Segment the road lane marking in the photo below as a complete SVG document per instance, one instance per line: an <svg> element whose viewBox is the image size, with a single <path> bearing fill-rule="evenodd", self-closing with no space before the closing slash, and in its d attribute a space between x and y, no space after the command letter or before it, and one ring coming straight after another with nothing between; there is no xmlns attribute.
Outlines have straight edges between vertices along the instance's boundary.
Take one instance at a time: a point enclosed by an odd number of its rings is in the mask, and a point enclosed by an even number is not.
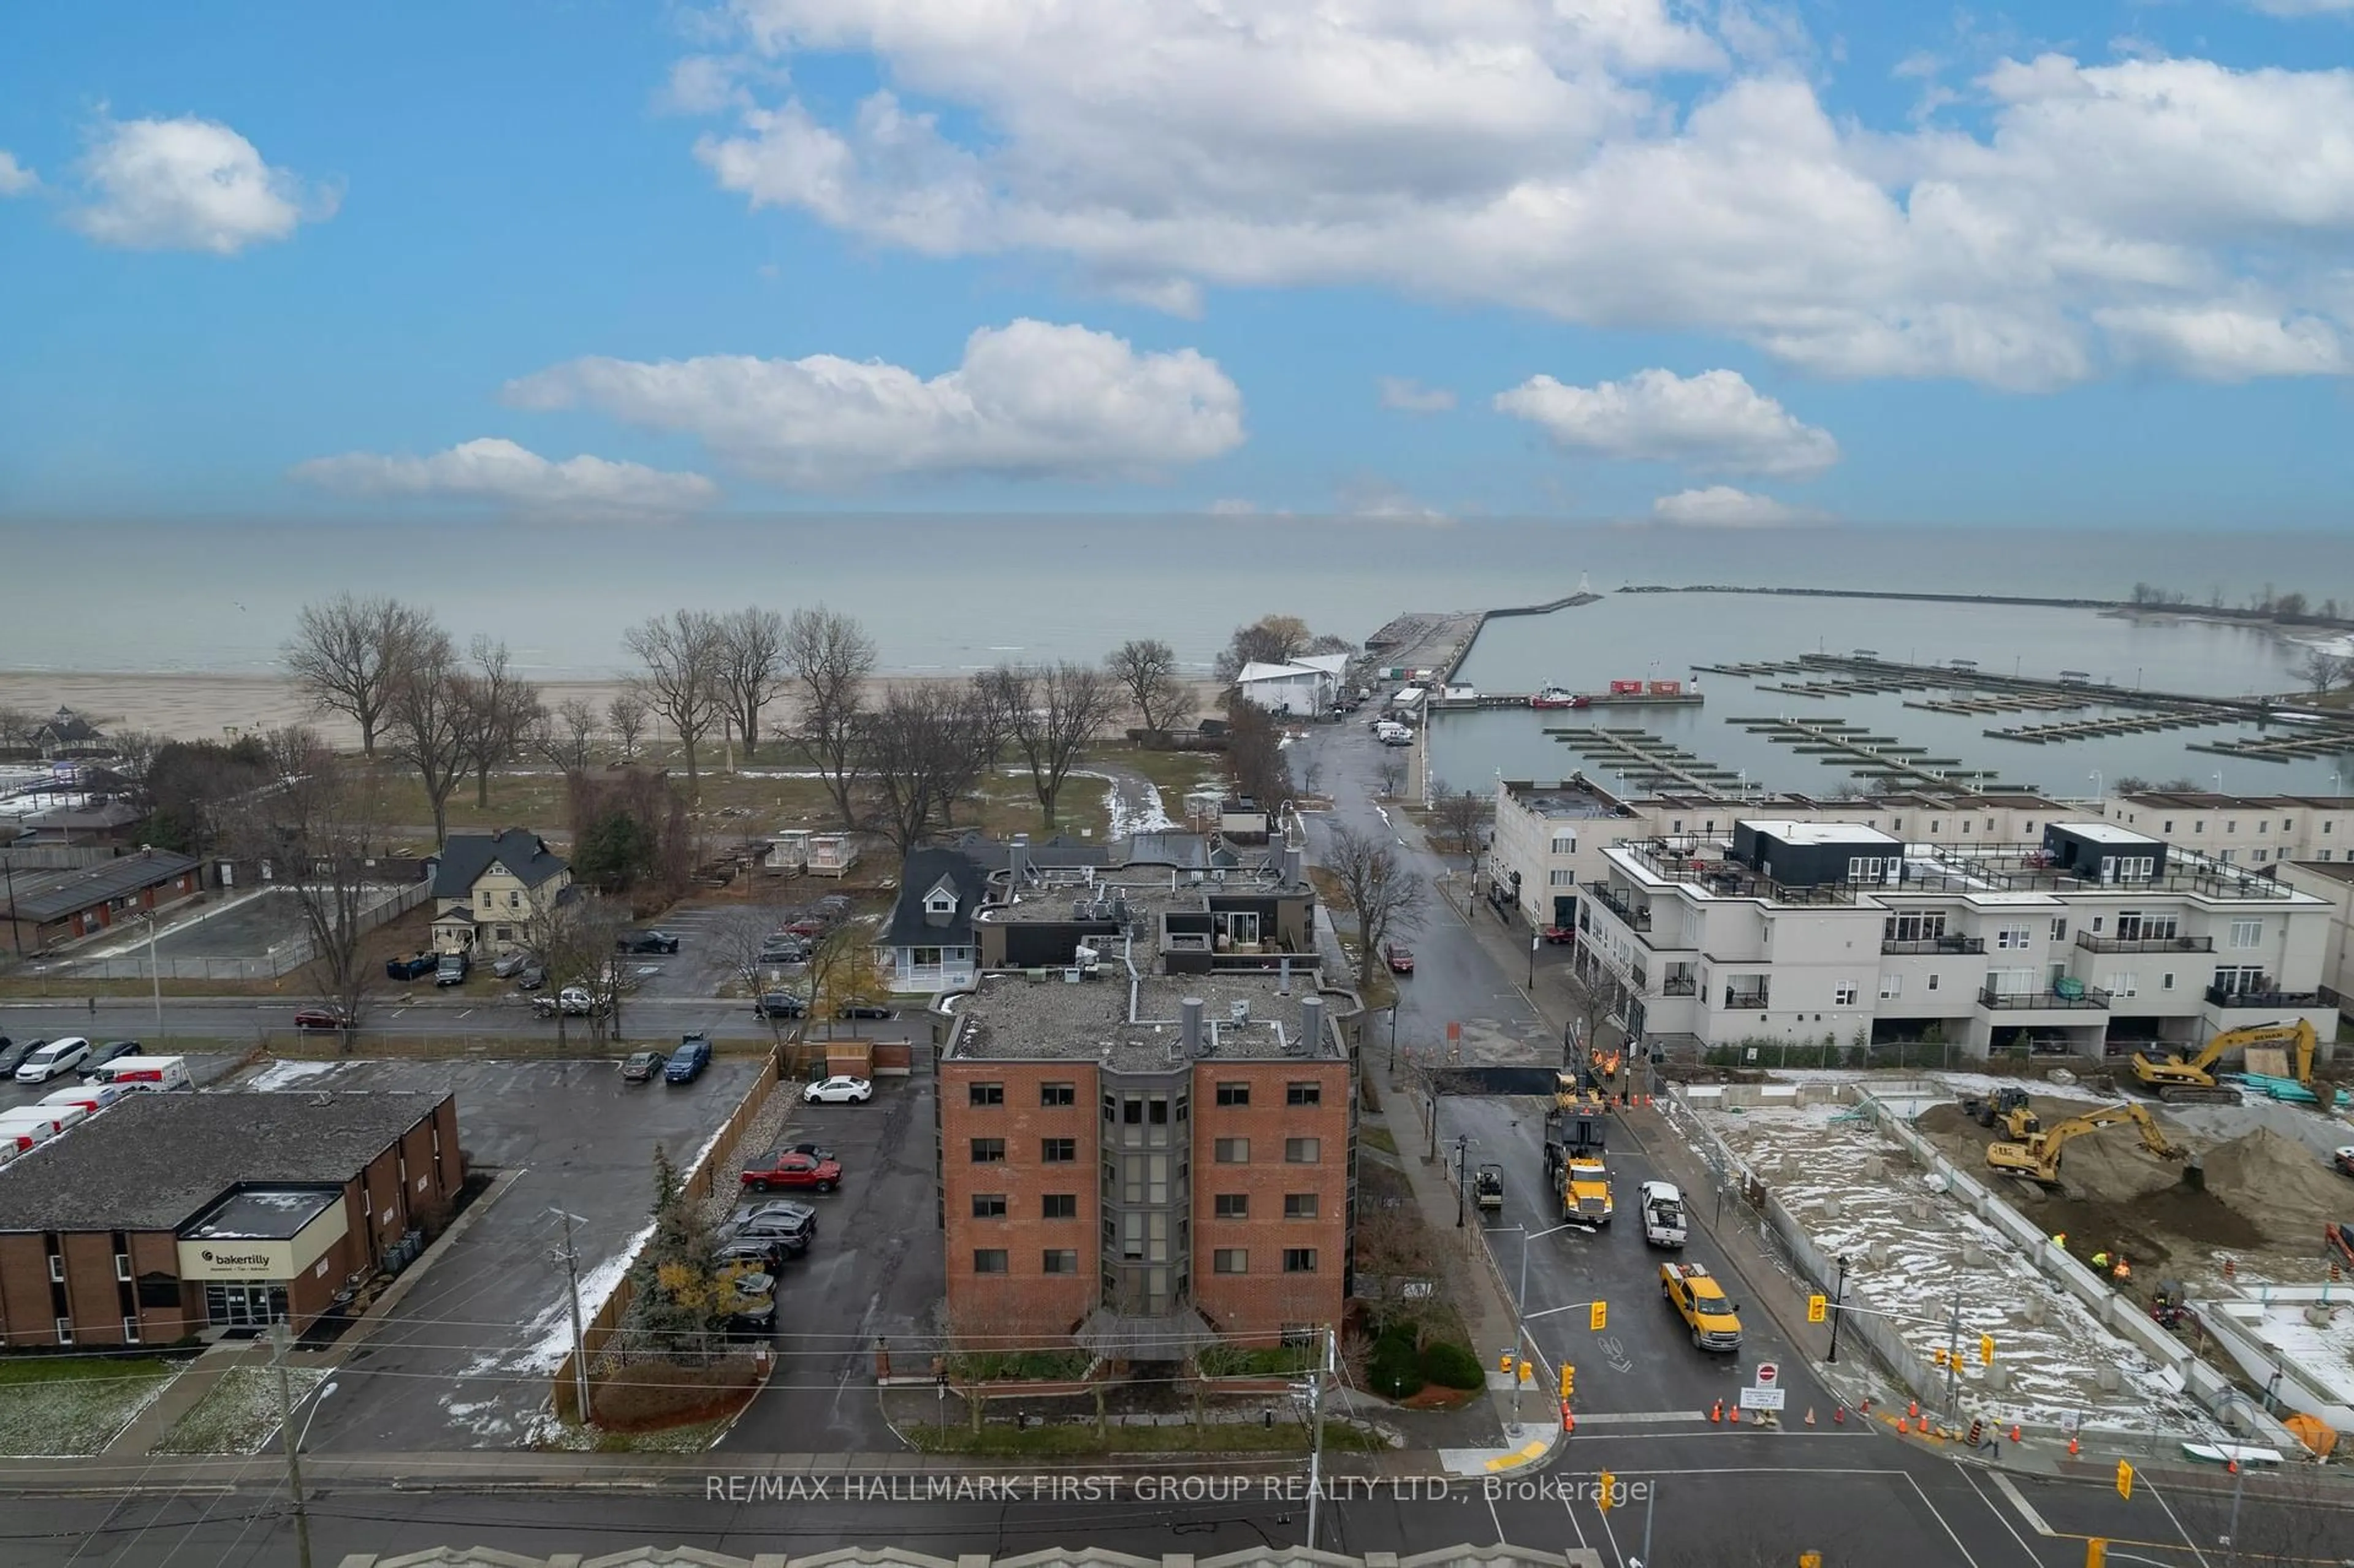
<svg viewBox="0 0 2354 1568"><path fill-rule="evenodd" d="M1970 1568L1979 1568L1978 1561L1964 1544L1951 1525L1909 1471L1899 1471L1901 1475L1950 1540Z"/></svg>
<svg viewBox="0 0 2354 1568"><path fill-rule="evenodd" d="M1631 1425L1640 1423L1695 1423L1708 1421L1707 1413L1696 1410L1670 1410L1652 1412L1579 1414L1576 1418L1581 1425Z"/></svg>
<svg viewBox="0 0 2354 1568"><path fill-rule="evenodd" d="M2049 1537L2055 1533L2040 1513L2026 1499L2008 1476L2000 1472L1994 1472L1990 1478L1992 1483L2009 1501L2031 1529L2041 1535Z"/></svg>
<svg viewBox="0 0 2354 1568"><path fill-rule="evenodd" d="M2139 1479L2154 1499L2158 1500L2162 1510L2181 1537L2185 1547L2190 1551L2201 1568L2207 1568L2208 1561L2207 1556L2192 1539L2158 1489L2146 1476L2137 1476Z"/></svg>
<svg viewBox="0 0 2354 1568"><path fill-rule="evenodd" d="M1979 1486L1978 1479L1956 1460L1956 1468L1974 1494L2003 1527L2031 1563L2041 1568L2045 1568L2043 1560L2010 1520ZM2022 1510L2031 1514L2032 1510L2014 1492L2010 1495ZM1991 1478L2000 1481L2008 1478L1994 1471Z"/></svg>

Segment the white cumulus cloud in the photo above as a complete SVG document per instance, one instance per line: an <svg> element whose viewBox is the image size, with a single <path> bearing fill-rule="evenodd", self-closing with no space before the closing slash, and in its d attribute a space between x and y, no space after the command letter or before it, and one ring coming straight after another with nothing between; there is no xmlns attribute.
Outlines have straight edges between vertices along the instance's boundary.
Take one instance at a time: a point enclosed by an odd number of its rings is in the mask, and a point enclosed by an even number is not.
<svg viewBox="0 0 2354 1568"><path fill-rule="evenodd" d="M1664 495L1654 501L1651 514L1657 522L1685 526L1735 527L1765 526L1820 520L1820 514L1789 505L1762 495L1722 484Z"/></svg>
<svg viewBox="0 0 2354 1568"><path fill-rule="evenodd" d="M39 188L41 182L34 171L19 163L12 154L0 148L0 198L24 195Z"/></svg>
<svg viewBox="0 0 2354 1568"><path fill-rule="evenodd" d="M1537 424L1560 446L1607 458L1679 462L1708 471L1801 477L1821 473L1839 461L1838 444L1827 431L1801 423L1776 400L1758 392L1736 371L1717 368L1685 378L1663 368L1649 368L1623 380L1578 387L1541 374L1493 398L1497 410Z"/></svg>
<svg viewBox="0 0 2354 1568"><path fill-rule="evenodd" d="M583 455L558 461L545 458L510 440L485 437L424 457L352 453L307 461L291 471L296 480L345 494L388 499L414 498L496 504L526 513L679 513L705 505L718 498L717 487L702 474L658 470L641 464Z"/></svg>
<svg viewBox="0 0 2354 1568"><path fill-rule="evenodd" d="M791 207L865 239L937 256L1023 252L1060 260L1097 287L1193 311L1201 286L1367 285L1519 308L1597 327L1722 333L1813 372L1849 376L1959 376L2009 389L2062 387L2105 368L2096 311L2194 307L2255 278L2279 291L2284 314L2343 318L2338 260L2354 242L2354 70L2232 68L2198 58L2006 59L1958 92L1978 130L1833 117L1794 60L1808 50L1744 5L1705 7L1633 0L1565 6L1550 1L1263 0L1241 7L1182 0L730 0L737 47L784 69L801 53L864 55L891 84L840 113L771 90L696 145L716 183L758 207Z"/></svg>
<svg viewBox="0 0 2354 1568"><path fill-rule="evenodd" d="M1378 379L1380 404L1384 408L1415 413L1435 413L1451 410L1457 406L1457 396L1451 389L1426 387L1412 378L1385 376Z"/></svg>
<svg viewBox="0 0 2354 1568"><path fill-rule="evenodd" d="M69 222L94 241L133 249L202 250L229 256L254 243L286 238L302 221L321 221L334 214L337 198L332 191L308 188L297 175L265 164L253 143L224 123L187 117L105 122L79 168L88 199L69 214Z"/></svg>
<svg viewBox="0 0 2354 1568"><path fill-rule="evenodd" d="M725 463L746 473L798 488L830 490L892 477L982 475L1013 478L1101 478L1149 475L1225 453L1245 440L1242 394L1214 361L1191 349L1144 354L1110 334L1024 319L971 334L958 368L928 378L899 366L821 355L793 360L718 355L652 363L593 357L568 362L508 384L506 399L522 408L589 407L634 426L691 432Z"/></svg>
<svg viewBox="0 0 2354 1568"><path fill-rule="evenodd" d="M2327 321L2310 315L2285 319L2275 313L2221 303L2190 307L2137 306L2095 312L2094 318L2122 359L2192 377L2222 382L2241 382L2261 376L2343 375L2350 368L2344 332Z"/></svg>

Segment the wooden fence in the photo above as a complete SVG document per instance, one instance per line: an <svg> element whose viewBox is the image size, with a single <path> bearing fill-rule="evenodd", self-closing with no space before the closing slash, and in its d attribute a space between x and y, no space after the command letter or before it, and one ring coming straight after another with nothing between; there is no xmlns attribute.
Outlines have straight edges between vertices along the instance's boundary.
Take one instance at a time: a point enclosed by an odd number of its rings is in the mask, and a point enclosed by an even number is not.
<svg viewBox="0 0 2354 1568"><path fill-rule="evenodd" d="M735 1166L735 1152L747 1128L752 1124L781 1081L771 1065L760 1073L693 1169L684 1173L682 1190L686 1202L706 1202L718 1189L720 1173ZM582 1342L592 1363L619 1330L631 1303L634 1287L631 1272L625 1269L610 1296L583 1321ZM578 1419L573 1355L568 1352L554 1374L553 1397L558 1418Z"/></svg>

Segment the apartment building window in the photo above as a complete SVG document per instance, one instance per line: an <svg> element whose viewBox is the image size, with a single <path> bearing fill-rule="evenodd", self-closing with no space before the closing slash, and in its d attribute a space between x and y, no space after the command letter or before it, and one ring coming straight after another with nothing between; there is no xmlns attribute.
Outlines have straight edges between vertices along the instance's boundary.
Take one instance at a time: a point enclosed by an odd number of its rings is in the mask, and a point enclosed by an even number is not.
<svg viewBox="0 0 2354 1568"><path fill-rule="evenodd" d="M1008 1252L1002 1248L975 1249L973 1255L973 1270L976 1275L1003 1275L1008 1273Z"/></svg>
<svg viewBox="0 0 2354 1568"><path fill-rule="evenodd" d="M2192 832L2194 835L2203 835L2206 824L2204 818L2195 821Z"/></svg>
<svg viewBox="0 0 2354 1568"><path fill-rule="evenodd" d="M2317 853L2317 859L2320 862L2326 863L2332 860L2333 853L2331 849L2326 847L2319 849Z"/></svg>
<svg viewBox="0 0 2354 1568"><path fill-rule="evenodd" d="M1320 1105L1320 1084L1314 1082L1290 1082L1287 1087L1287 1104L1294 1107Z"/></svg>
<svg viewBox="0 0 2354 1568"><path fill-rule="evenodd" d="M2118 912L2116 931L2117 939L2127 941L2171 941L2179 936L2179 916L2175 915L2145 915L2138 911L2126 910Z"/></svg>
<svg viewBox="0 0 2354 1568"><path fill-rule="evenodd" d="M2049 938L2054 943L2065 941L2067 936L2067 920L2063 917L2055 917L2050 922Z"/></svg>
<svg viewBox="0 0 2354 1568"><path fill-rule="evenodd" d="M1997 948L2003 950L2024 950L2032 944L2032 930L2031 927L2002 927L1997 930Z"/></svg>
<svg viewBox="0 0 2354 1568"><path fill-rule="evenodd" d="M1317 1250L1312 1248L1286 1248L1283 1254L1283 1271L1288 1274L1312 1274L1317 1272Z"/></svg>
<svg viewBox="0 0 2354 1568"><path fill-rule="evenodd" d="M1319 1162L1320 1155L1320 1139L1314 1138L1293 1138L1285 1139L1285 1162L1299 1164L1313 1164Z"/></svg>
<svg viewBox="0 0 2354 1568"><path fill-rule="evenodd" d="M1553 854L1568 854L1575 853L1576 850L1576 841L1575 833L1556 833L1552 840L1551 849Z"/></svg>
<svg viewBox="0 0 2354 1568"><path fill-rule="evenodd" d="M1216 1086L1216 1104L1221 1107L1247 1107L1250 1103L1250 1084L1246 1082L1219 1082Z"/></svg>
<svg viewBox="0 0 2354 1568"><path fill-rule="evenodd" d="M1883 940L1909 943L1937 940L1946 934L1946 917L1943 913L1930 914L1908 914L1888 917L1883 923Z"/></svg>
<svg viewBox="0 0 2354 1568"><path fill-rule="evenodd" d="M1042 1196L1042 1218L1047 1220L1070 1220L1077 1217L1077 1195L1074 1193L1050 1193Z"/></svg>
<svg viewBox="0 0 2354 1568"><path fill-rule="evenodd" d="M2280 824L2280 832L2285 834L2293 832L2293 819L2283 818Z"/></svg>
<svg viewBox="0 0 2354 1568"><path fill-rule="evenodd" d="M1856 1004L1858 994L1858 988L1851 983L1839 986L1835 989L1834 1004L1840 1007L1850 1007Z"/></svg>
<svg viewBox="0 0 2354 1568"><path fill-rule="evenodd" d="M1243 1275L1248 1272L1248 1256L1246 1249L1235 1248L1214 1249L1213 1255L1214 1273L1220 1275Z"/></svg>
<svg viewBox="0 0 2354 1568"><path fill-rule="evenodd" d="M1005 1195L975 1193L971 1197L972 1217L976 1219L1002 1219L1007 1214L1007 1199Z"/></svg>
<svg viewBox="0 0 2354 1568"><path fill-rule="evenodd" d="M2030 993L2037 990L2036 972L2031 969L2015 968L1988 970L1988 983L1992 991L1999 995L2019 995Z"/></svg>
<svg viewBox="0 0 2354 1568"><path fill-rule="evenodd" d="M134 1316L122 1319L123 1342L134 1344L142 1342L139 1319Z"/></svg>
<svg viewBox="0 0 2354 1568"><path fill-rule="evenodd" d="M2238 825L2236 820L2227 820L2225 829L2226 833L2236 832Z"/></svg>
<svg viewBox="0 0 2354 1568"><path fill-rule="evenodd" d="M1575 874L1573 868L1554 868L1549 872L1549 885L1555 887L1573 887L1575 884Z"/></svg>
<svg viewBox="0 0 2354 1568"><path fill-rule="evenodd" d="M1078 1271L1078 1255L1076 1249L1044 1249L1042 1253L1042 1273L1050 1276L1076 1276Z"/></svg>
<svg viewBox="0 0 2354 1568"><path fill-rule="evenodd" d="M2254 863L2262 864L2267 863L2269 852L2265 848L2258 847L2252 851L2252 859Z"/></svg>
<svg viewBox="0 0 2354 1568"><path fill-rule="evenodd" d="M1240 1220L1248 1218L1248 1195L1240 1193L1215 1194L1214 1201L1214 1213L1216 1218L1224 1220Z"/></svg>
<svg viewBox="0 0 2354 1568"><path fill-rule="evenodd" d="M2176 974L2172 971L2164 971L2161 976L2161 991L2172 991L2176 987Z"/></svg>
<svg viewBox="0 0 2354 1568"><path fill-rule="evenodd" d="M1068 1082L1046 1082L1040 1086L1040 1105L1044 1107L1070 1107L1075 1105L1075 1084Z"/></svg>
<svg viewBox="0 0 2354 1568"><path fill-rule="evenodd" d="M2250 919L2246 920L2234 920L2231 923L2228 939L2230 948L2237 949L2254 948L2261 944L2263 928L2261 920Z"/></svg>
<svg viewBox="0 0 2354 1568"><path fill-rule="evenodd" d="M71 1346L74 1342L73 1329L71 1319L66 1316L54 1319L54 1325L57 1343L61 1346Z"/></svg>
<svg viewBox="0 0 2354 1568"><path fill-rule="evenodd" d="M1004 1161L1005 1147L1002 1138L978 1138L970 1140L970 1159L972 1163L992 1163Z"/></svg>
<svg viewBox="0 0 2354 1568"><path fill-rule="evenodd" d="M2236 995L2254 991L2261 985L2264 971L2258 966L2218 966L2213 982L2217 990L2228 995Z"/></svg>
<svg viewBox="0 0 2354 1568"><path fill-rule="evenodd" d="M1247 1163L1249 1160L1249 1139L1241 1138L1215 1139L1214 1145L1214 1160L1219 1163Z"/></svg>
<svg viewBox="0 0 2354 1568"><path fill-rule="evenodd" d="M1934 972L1928 975L1926 982L1926 990L1930 991L1936 991L1940 987L1940 976Z"/></svg>
<svg viewBox="0 0 2354 1568"><path fill-rule="evenodd" d="M1004 1085L1001 1082L974 1082L969 1085L969 1104L974 1107L1001 1107L1004 1100Z"/></svg>
<svg viewBox="0 0 2354 1568"><path fill-rule="evenodd" d="M1289 1220L1312 1220L1319 1217L1319 1194L1311 1193L1288 1193L1285 1198L1285 1219Z"/></svg>
<svg viewBox="0 0 2354 1568"><path fill-rule="evenodd" d="M119 1283L132 1283L133 1277L131 1268L131 1260L128 1254L117 1252L114 1255L115 1277Z"/></svg>
<svg viewBox="0 0 2354 1568"><path fill-rule="evenodd" d="M2221 863L2233 863L2236 860L2237 853L2235 849L2227 848L2219 852L2218 858Z"/></svg>
<svg viewBox="0 0 2354 1568"><path fill-rule="evenodd" d="M2162 832L2163 835L2171 835L2175 831L2176 824L2174 820L2168 819L2164 821Z"/></svg>
<svg viewBox="0 0 2354 1568"><path fill-rule="evenodd" d="M2113 973L2104 976L2101 988L2110 992L2113 997L2129 998L2137 995L2137 973L2129 971Z"/></svg>
<svg viewBox="0 0 2354 1568"><path fill-rule="evenodd" d="M1881 1000L1893 1000L1902 996L1902 976L1896 972L1881 975L1878 993Z"/></svg>
<svg viewBox="0 0 2354 1568"><path fill-rule="evenodd" d="M1048 1138L1041 1140L1041 1163L1076 1163L1076 1140L1073 1138Z"/></svg>
<svg viewBox="0 0 2354 1568"><path fill-rule="evenodd" d="M2321 831L2324 835L2329 835L2334 833L2334 821L2325 820Z"/></svg>
<svg viewBox="0 0 2354 1568"><path fill-rule="evenodd" d="M49 1279L53 1283L61 1284L65 1282L65 1265L61 1254L51 1253L48 1256Z"/></svg>

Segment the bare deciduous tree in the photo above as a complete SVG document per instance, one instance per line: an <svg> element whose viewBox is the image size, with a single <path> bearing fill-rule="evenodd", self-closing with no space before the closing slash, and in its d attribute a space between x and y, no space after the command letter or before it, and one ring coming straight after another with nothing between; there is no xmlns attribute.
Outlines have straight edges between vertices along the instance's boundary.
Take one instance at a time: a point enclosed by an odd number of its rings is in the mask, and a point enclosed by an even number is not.
<svg viewBox="0 0 2354 1568"><path fill-rule="evenodd" d="M632 759L650 716L644 701L633 692L625 691L615 695L608 705L606 720L620 745L624 760Z"/></svg>
<svg viewBox="0 0 2354 1568"><path fill-rule="evenodd" d="M902 855L923 841L958 799L973 786L991 754L982 747L988 727L987 704L975 688L942 683L894 685L864 726L867 770L875 804L875 825Z"/></svg>
<svg viewBox="0 0 2354 1568"><path fill-rule="evenodd" d="M856 792L864 771L862 750L868 715L865 686L876 665L876 648L854 618L822 606L796 609L786 625L781 657L797 690L799 711L794 735L796 744L823 780L843 827L856 826Z"/></svg>
<svg viewBox="0 0 2354 1568"><path fill-rule="evenodd" d="M1195 687L1182 676L1174 652L1166 642L1152 639L1129 640L1108 655L1107 669L1126 693L1146 732L1154 736L1170 733L1192 718L1197 705Z"/></svg>
<svg viewBox="0 0 2354 1568"><path fill-rule="evenodd" d="M699 787L698 756L700 745L724 710L721 676L723 642L718 618L707 612L681 609L665 617L655 617L624 632L624 647L644 668L632 685L648 708L670 726L678 738L691 798Z"/></svg>
<svg viewBox="0 0 2354 1568"><path fill-rule="evenodd" d="M1118 688L1108 673L1090 666L1065 662L1023 672L1002 666L997 672L1007 732L1029 768L1045 828L1050 833L1056 825L1059 793L1079 756L1110 721L1116 707Z"/></svg>
<svg viewBox="0 0 2354 1568"><path fill-rule="evenodd" d="M742 736L747 758L757 753L763 709L788 683L784 650L786 626L783 617L772 609L749 607L717 618L720 637L719 678L725 702L737 733Z"/></svg>
<svg viewBox="0 0 2354 1568"><path fill-rule="evenodd" d="M11 750L29 747L40 721L30 710L12 705L0 705L0 747Z"/></svg>
<svg viewBox="0 0 2354 1568"><path fill-rule="evenodd" d="M305 971L313 995L341 1016L340 1044L347 1053L363 1019L373 979L362 950L367 914L383 893L371 877L373 775L364 768L346 767L308 726L291 726L264 737L275 778L270 787L245 795L238 833L241 853L270 862L274 885L292 893L314 957Z"/></svg>
<svg viewBox="0 0 2354 1568"><path fill-rule="evenodd" d="M1481 847L1483 835L1492 815L1492 802L1489 797L1469 790L1452 791L1442 783L1434 787L1431 809L1434 834L1443 853L1474 856Z"/></svg>
<svg viewBox="0 0 2354 1568"><path fill-rule="evenodd" d="M515 758L530 728L544 714L538 686L515 675L506 644L478 634L472 641L469 656L472 668L456 673L451 678L462 716L466 761L477 779L477 809L488 809L488 776L491 770Z"/></svg>
<svg viewBox="0 0 2354 1568"><path fill-rule="evenodd" d="M433 815L436 843L447 842L447 804L468 762L468 711L459 687L458 673L447 634L436 628L416 639L400 679L393 685L386 715L390 753L417 771Z"/></svg>
<svg viewBox="0 0 2354 1568"><path fill-rule="evenodd" d="M626 912L579 889L534 906L523 929L524 942L547 976L549 993L560 997L556 1015L559 1050L568 1045L568 1020L560 1004L561 990L578 985L596 995L613 958L618 935L626 924ZM602 1037L610 1013L608 1008L590 1014L591 1035Z"/></svg>
<svg viewBox="0 0 2354 1568"><path fill-rule="evenodd" d="M593 762L599 721L595 710L587 701L573 697L558 705L553 712L544 712L535 725L531 739L532 747L541 757L569 777L585 773Z"/></svg>
<svg viewBox="0 0 2354 1568"><path fill-rule="evenodd" d="M2348 682L2349 675L2354 675L2354 661L2320 647L2309 648L2299 667L2301 674L2315 696L2325 695L2333 689Z"/></svg>
<svg viewBox="0 0 2354 1568"><path fill-rule="evenodd" d="M1250 624L1235 629L1227 647L1218 654L1214 669L1220 683L1231 683L1245 666L1254 662L1284 663L1309 651L1312 639L1306 622L1294 615L1269 614Z"/></svg>
<svg viewBox="0 0 2354 1568"><path fill-rule="evenodd" d="M143 779L157 752L170 742L170 737L159 732L141 729L127 729L114 731L106 738L112 754L112 769L134 780Z"/></svg>
<svg viewBox="0 0 2354 1568"><path fill-rule="evenodd" d="M1339 895L1355 917L1360 931L1356 979L1361 987L1371 977L1382 946L1392 936L1418 928L1429 898L1427 885L1420 874L1405 864L1387 835L1366 833L1343 823L1333 825L1328 834L1323 862L1338 886Z"/></svg>
<svg viewBox="0 0 2354 1568"><path fill-rule="evenodd" d="M1405 779L1405 767L1402 759L1385 749L1376 770L1380 792L1384 798L1395 799Z"/></svg>
<svg viewBox="0 0 2354 1568"><path fill-rule="evenodd" d="M372 758L398 689L416 655L429 652L438 639L447 643L429 612L387 597L359 598L346 593L323 605L305 605L299 614L295 634L283 647L282 656L296 683L319 710L349 716L360 729L363 754Z"/></svg>

